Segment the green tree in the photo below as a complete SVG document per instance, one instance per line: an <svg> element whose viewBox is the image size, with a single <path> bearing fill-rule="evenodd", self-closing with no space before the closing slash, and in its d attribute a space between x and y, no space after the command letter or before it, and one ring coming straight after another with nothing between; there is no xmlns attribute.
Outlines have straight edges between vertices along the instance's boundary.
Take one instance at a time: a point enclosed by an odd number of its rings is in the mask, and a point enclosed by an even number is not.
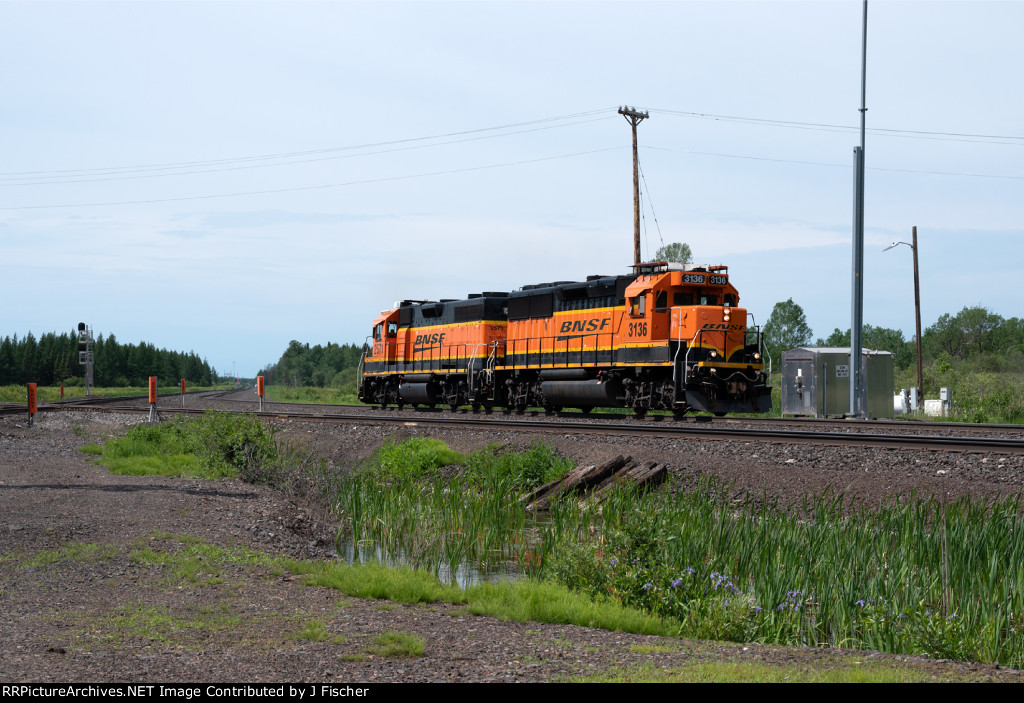
<svg viewBox="0 0 1024 703"><path fill-rule="evenodd" d="M945 313L931 326L926 329L921 341L929 348L929 356L936 356L941 352L946 352L950 357L965 359L980 353L994 352L1002 335L1003 318L982 307L966 307L954 316Z"/></svg>
<svg viewBox="0 0 1024 703"><path fill-rule="evenodd" d="M916 358L915 345L910 341L905 340L902 330L864 325L862 332L862 346L869 349L889 351L893 354L895 368L904 368L914 363ZM817 346L828 347L851 347L851 333L849 327L845 332L836 327L831 335L824 339L820 338L816 341Z"/></svg>
<svg viewBox="0 0 1024 703"><path fill-rule="evenodd" d="M808 344L812 338L812 331L807 323L805 314L801 307L790 298L786 301L776 303L764 326L764 342L772 358L778 361L782 352L792 348Z"/></svg>
<svg viewBox="0 0 1024 703"><path fill-rule="evenodd" d="M675 242L661 247L655 252L654 261L664 261L682 264L690 264L692 261L692 253L688 244L684 243Z"/></svg>

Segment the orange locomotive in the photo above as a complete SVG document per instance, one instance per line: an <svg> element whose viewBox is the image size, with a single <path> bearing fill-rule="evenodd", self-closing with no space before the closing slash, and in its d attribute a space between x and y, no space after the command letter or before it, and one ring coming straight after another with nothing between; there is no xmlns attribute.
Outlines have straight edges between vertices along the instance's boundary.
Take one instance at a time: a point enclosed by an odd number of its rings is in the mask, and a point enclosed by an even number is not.
<svg viewBox="0 0 1024 703"><path fill-rule="evenodd" d="M724 266L691 267L657 262L637 265L631 275L591 276L584 282L558 282L526 286L512 293L488 292L469 296L466 300L405 301L374 319L372 351L365 356L360 376L359 397L364 403L404 405L502 407L520 412L531 406L556 411L566 407L629 407L640 416L652 409L670 410L680 415L692 409L723 415L730 412L766 412L772 406L761 357L761 330L747 327L747 310L738 307L739 298Z"/></svg>

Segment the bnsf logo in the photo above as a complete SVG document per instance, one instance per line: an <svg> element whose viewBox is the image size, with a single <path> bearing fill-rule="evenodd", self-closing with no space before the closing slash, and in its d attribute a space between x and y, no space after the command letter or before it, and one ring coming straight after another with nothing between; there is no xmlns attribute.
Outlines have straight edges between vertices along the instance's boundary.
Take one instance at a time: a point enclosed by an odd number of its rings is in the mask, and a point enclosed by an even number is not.
<svg viewBox="0 0 1024 703"><path fill-rule="evenodd" d="M743 331L746 329L744 325L734 324L730 325L709 323L702 327L703 330L715 330L738 331Z"/></svg>
<svg viewBox="0 0 1024 703"><path fill-rule="evenodd" d="M563 322L559 331L562 334L576 332L591 332L600 331L610 324L610 319L595 319L586 320L571 320Z"/></svg>
<svg viewBox="0 0 1024 703"><path fill-rule="evenodd" d="M428 333L426 334L420 334L416 336L415 343L416 345L427 344L442 344L444 341L446 333L434 333L432 334Z"/></svg>

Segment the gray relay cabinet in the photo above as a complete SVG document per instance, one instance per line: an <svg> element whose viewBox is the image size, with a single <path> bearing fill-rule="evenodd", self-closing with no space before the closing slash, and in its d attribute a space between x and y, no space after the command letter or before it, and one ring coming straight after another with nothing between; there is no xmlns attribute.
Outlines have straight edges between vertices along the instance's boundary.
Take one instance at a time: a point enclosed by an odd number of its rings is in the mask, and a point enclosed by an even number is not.
<svg viewBox="0 0 1024 703"><path fill-rule="evenodd" d="M841 416L850 413L850 349L833 347L801 347L782 352L781 402L783 415L792 415L818 417ZM890 352L862 349L862 369L867 387L867 413L870 418L893 418L893 356Z"/></svg>

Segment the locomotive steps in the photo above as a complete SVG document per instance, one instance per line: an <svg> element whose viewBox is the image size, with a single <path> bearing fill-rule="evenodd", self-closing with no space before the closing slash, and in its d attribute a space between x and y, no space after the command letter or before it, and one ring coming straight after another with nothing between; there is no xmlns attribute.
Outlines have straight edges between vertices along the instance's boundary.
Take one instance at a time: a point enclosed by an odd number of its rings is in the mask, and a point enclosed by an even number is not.
<svg viewBox="0 0 1024 703"><path fill-rule="evenodd" d="M549 509L552 501L563 495L581 491L586 494L581 503L602 501L614 487L629 484L640 487L657 484L664 480L667 474L667 467L653 462L631 465L632 458L620 455L602 464L580 467L570 472L563 477L539 487L521 497L521 502L527 503L527 510L536 511Z"/></svg>

